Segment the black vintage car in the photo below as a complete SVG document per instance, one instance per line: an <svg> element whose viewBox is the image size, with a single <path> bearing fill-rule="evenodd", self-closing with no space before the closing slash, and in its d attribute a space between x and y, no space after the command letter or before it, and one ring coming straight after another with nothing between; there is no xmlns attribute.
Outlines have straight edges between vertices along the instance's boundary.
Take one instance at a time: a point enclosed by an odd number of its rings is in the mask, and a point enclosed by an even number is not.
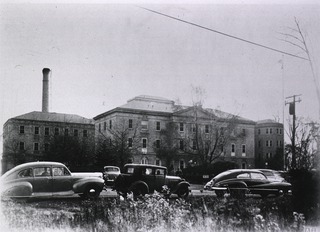
<svg viewBox="0 0 320 232"><path fill-rule="evenodd" d="M168 196L172 194L176 194L180 197L187 197L189 193L189 188L190 184L180 177L176 176L167 176L167 168L165 167L153 165L137 164L128 164L124 166L124 171L116 179L114 184L114 188L119 194L126 197L128 193L132 192L135 198L147 194L152 193L155 191L163 193Z"/></svg>
<svg viewBox="0 0 320 232"><path fill-rule="evenodd" d="M233 169L220 173L207 183L204 187L205 190L213 190L218 197L222 197L226 193L230 193L231 196L236 197L244 197L246 193L258 194L262 196L262 197L266 197L271 194L278 195L291 193L291 184L287 182L277 182L269 180L261 171L249 169Z"/></svg>

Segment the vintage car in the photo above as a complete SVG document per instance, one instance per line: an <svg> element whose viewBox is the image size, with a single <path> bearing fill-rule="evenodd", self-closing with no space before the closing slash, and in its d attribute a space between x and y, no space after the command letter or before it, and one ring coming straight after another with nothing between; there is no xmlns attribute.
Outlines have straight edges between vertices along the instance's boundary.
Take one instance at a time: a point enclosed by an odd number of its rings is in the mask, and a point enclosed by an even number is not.
<svg viewBox="0 0 320 232"><path fill-rule="evenodd" d="M114 189L122 196L126 197L128 193L132 192L135 198L151 193L155 191L160 192L168 196L172 194L177 194L179 197L184 198L188 196L190 191L189 189L190 185L189 183L180 177L176 176L171 176L167 175L167 168L162 166L151 165L143 164L126 164L124 167L124 172L119 175L115 181Z"/></svg>
<svg viewBox="0 0 320 232"><path fill-rule="evenodd" d="M114 181L120 173L120 168L115 166L105 166L104 168L103 177L105 181L105 184L109 186L112 186L114 183Z"/></svg>
<svg viewBox="0 0 320 232"><path fill-rule="evenodd" d="M0 177L1 197L19 198L42 197L67 196L68 195L78 194L85 199L89 198L90 199L97 198L103 189L104 181L102 177L102 173L71 173L67 167L64 164L56 162L30 162L19 165L8 171Z"/></svg>
<svg viewBox="0 0 320 232"><path fill-rule="evenodd" d="M257 194L261 195L262 197L266 197L271 194L276 195L288 194L291 193L291 184L287 182L277 182L269 180L267 178L261 171L249 169L233 169L220 173L207 183L204 187L205 190L213 190L218 197L222 197L225 193L229 193L233 197L244 197L246 193Z"/></svg>

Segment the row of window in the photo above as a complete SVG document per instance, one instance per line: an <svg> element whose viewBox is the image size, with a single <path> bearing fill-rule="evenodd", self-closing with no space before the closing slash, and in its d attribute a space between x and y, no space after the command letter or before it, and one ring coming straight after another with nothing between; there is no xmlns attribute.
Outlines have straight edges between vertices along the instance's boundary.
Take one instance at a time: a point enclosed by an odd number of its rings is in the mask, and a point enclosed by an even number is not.
<svg viewBox="0 0 320 232"><path fill-rule="evenodd" d="M40 143L36 142L34 143L33 144L33 150L36 151L40 151ZM20 151L24 151L26 149L25 146L25 142L19 142L19 149ZM46 151L50 150L49 149L50 144L49 143L45 143L44 146L44 150Z"/></svg>
<svg viewBox="0 0 320 232"><path fill-rule="evenodd" d="M268 147L272 147L273 145L273 141L271 140L266 140L265 142L265 146ZM277 142L276 146L278 147L282 147L283 146L283 142L280 140L275 141ZM259 139L258 144L258 146L261 147L261 142Z"/></svg>
<svg viewBox="0 0 320 232"><path fill-rule="evenodd" d="M272 134L273 132L273 128L265 128L265 134ZM282 132L282 128L276 128L276 134L280 134L281 136ZM263 132L260 131L263 129L258 129L258 133L259 135Z"/></svg>
<svg viewBox="0 0 320 232"><path fill-rule="evenodd" d="M79 130L77 129L72 129L72 134L70 132L69 128L62 129L57 127L55 127L54 130L54 135L63 135L67 136L71 135L75 136L75 137L79 136ZM49 136L52 128L48 127L44 127L44 134L45 136ZM40 127L36 126L35 128L34 126L34 135L40 135ZM19 128L19 133L21 134L25 134L25 126L21 125ZM82 132L83 137L88 137L88 130L84 129Z"/></svg>

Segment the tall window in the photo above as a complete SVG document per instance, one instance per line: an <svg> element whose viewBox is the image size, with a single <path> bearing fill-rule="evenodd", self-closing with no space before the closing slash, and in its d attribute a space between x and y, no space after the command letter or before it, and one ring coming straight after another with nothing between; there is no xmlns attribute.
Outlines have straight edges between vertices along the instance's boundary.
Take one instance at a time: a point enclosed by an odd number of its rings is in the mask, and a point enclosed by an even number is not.
<svg viewBox="0 0 320 232"><path fill-rule="evenodd" d="M78 129L74 129L74 136L77 137L78 135Z"/></svg>
<svg viewBox="0 0 320 232"><path fill-rule="evenodd" d="M272 133L272 128L269 129L270 133L271 135Z"/></svg>
<svg viewBox="0 0 320 232"><path fill-rule="evenodd" d="M180 122L179 127L180 132L183 132L184 130L184 125L185 124L181 123Z"/></svg>
<svg viewBox="0 0 320 232"><path fill-rule="evenodd" d="M161 166L161 160L157 159L156 160L156 164L157 166Z"/></svg>
<svg viewBox="0 0 320 232"><path fill-rule="evenodd" d="M246 154L246 145L244 143L242 146L242 155L245 156Z"/></svg>
<svg viewBox="0 0 320 232"><path fill-rule="evenodd" d="M101 132L101 123L99 123L98 127L98 131Z"/></svg>
<svg viewBox="0 0 320 232"><path fill-rule="evenodd" d="M87 130L83 130L83 137L88 137L88 131Z"/></svg>
<svg viewBox="0 0 320 232"><path fill-rule="evenodd" d="M183 140L179 140L179 149L182 150L184 149L184 141Z"/></svg>
<svg viewBox="0 0 320 232"><path fill-rule="evenodd" d="M45 134L47 137L50 133L50 128L49 127L45 127Z"/></svg>
<svg viewBox="0 0 320 232"><path fill-rule="evenodd" d="M195 150L197 149L196 140L193 140L192 143L192 149Z"/></svg>
<svg viewBox="0 0 320 232"><path fill-rule="evenodd" d="M180 170L183 170L185 168L185 164L184 160L180 160L179 162L179 166Z"/></svg>
<svg viewBox="0 0 320 232"><path fill-rule="evenodd" d="M195 133L196 133L196 125L194 124L192 124L192 132Z"/></svg>
<svg viewBox="0 0 320 232"><path fill-rule="evenodd" d="M269 129L267 127L266 129L266 134L270 133L269 132Z"/></svg>
<svg viewBox="0 0 320 232"><path fill-rule="evenodd" d="M231 144L231 156L235 156L235 144Z"/></svg>
<svg viewBox="0 0 320 232"><path fill-rule="evenodd" d="M161 127L160 126L160 121L157 121L156 124L156 130L159 131L160 131Z"/></svg>
<svg viewBox="0 0 320 232"><path fill-rule="evenodd" d="M20 151L25 150L25 143L24 142L20 142L19 145L19 150L22 150Z"/></svg>
<svg viewBox="0 0 320 232"><path fill-rule="evenodd" d="M19 128L19 132L20 134L24 134L25 132L25 127L24 126L20 126Z"/></svg>
<svg viewBox="0 0 320 232"><path fill-rule="evenodd" d="M133 144L133 139L132 138L128 138L128 147L131 148L132 148Z"/></svg>
<svg viewBox="0 0 320 232"><path fill-rule="evenodd" d="M112 129L112 120L109 120L109 128Z"/></svg>
<svg viewBox="0 0 320 232"><path fill-rule="evenodd" d="M128 124L129 129L132 129L133 127L133 120L131 119L129 119L129 126Z"/></svg>
<svg viewBox="0 0 320 232"><path fill-rule="evenodd" d="M160 140L156 140L156 148L160 148Z"/></svg>
<svg viewBox="0 0 320 232"><path fill-rule="evenodd" d="M209 125L205 125L205 133L207 133L208 135L209 131Z"/></svg>
<svg viewBox="0 0 320 232"><path fill-rule="evenodd" d="M57 135L59 135L59 128L55 128L54 130L54 134Z"/></svg>
<svg viewBox="0 0 320 232"><path fill-rule="evenodd" d="M104 131L106 131L107 126L107 122L104 122Z"/></svg>
<svg viewBox="0 0 320 232"><path fill-rule="evenodd" d="M39 135L40 132L40 128L36 126L34 129L34 133L35 135Z"/></svg>
<svg viewBox="0 0 320 232"><path fill-rule="evenodd" d="M34 151L39 151L39 143L34 143Z"/></svg>
<svg viewBox="0 0 320 232"><path fill-rule="evenodd" d="M148 139L144 138L142 140L142 148L147 148L147 140Z"/></svg>
<svg viewBox="0 0 320 232"><path fill-rule="evenodd" d="M69 129L67 128L65 128L64 133L65 136L68 136L69 134Z"/></svg>
<svg viewBox="0 0 320 232"><path fill-rule="evenodd" d="M261 131L262 130L258 129L258 133L260 136Z"/></svg>
<svg viewBox="0 0 320 232"><path fill-rule="evenodd" d="M141 127L143 130L147 130L148 128L148 121L141 121Z"/></svg>

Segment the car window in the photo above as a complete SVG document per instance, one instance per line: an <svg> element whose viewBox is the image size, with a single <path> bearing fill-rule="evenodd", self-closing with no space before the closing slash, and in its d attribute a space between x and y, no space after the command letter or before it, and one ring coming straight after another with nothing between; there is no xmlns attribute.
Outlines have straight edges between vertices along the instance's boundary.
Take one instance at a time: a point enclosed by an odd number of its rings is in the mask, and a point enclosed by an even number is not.
<svg viewBox="0 0 320 232"><path fill-rule="evenodd" d="M134 168L133 167L128 167L127 170L127 172L125 173L132 174L134 173Z"/></svg>
<svg viewBox="0 0 320 232"><path fill-rule="evenodd" d="M263 171L263 173L267 176L273 176L273 173L268 171Z"/></svg>
<svg viewBox="0 0 320 232"><path fill-rule="evenodd" d="M63 167L54 167L53 170L53 175L56 176L70 176L70 174L68 170Z"/></svg>
<svg viewBox="0 0 320 232"><path fill-rule="evenodd" d="M238 175L237 174L237 178L242 179L249 179L250 177L249 173L242 173Z"/></svg>
<svg viewBox="0 0 320 232"><path fill-rule="evenodd" d="M147 175L151 175L154 173L152 171L154 170L151 168L146 168L144 174Z"/></svg>
<svg viewBox="0 0 320 232"><path fill-rule="evenodd" d="M19 172L18 174L18 178L22 178L31 177L33 176L32 172L32 168L27 168L29 169L25 169Z"/></svg>
<svg viewBox="0 0 320 232"><path fill-rule="evenodd" d="M165 174L165 170L163 169L156 169L155 172L156 175L164 175Z"/></svg>
<svg viewBox="0 0 320 232"><path fill-rule="evenodd" d="M39 168L34 168L34 176L36 177L47 176L51 176L51 168L49 167L37 167Z"/></svg>
<svg viewBox="0 0 320 232"><path fill-rule="evenodd" d="M251 173L251 178L254 179L266 179L266 178L263 174L259 173Z"/></svg>

